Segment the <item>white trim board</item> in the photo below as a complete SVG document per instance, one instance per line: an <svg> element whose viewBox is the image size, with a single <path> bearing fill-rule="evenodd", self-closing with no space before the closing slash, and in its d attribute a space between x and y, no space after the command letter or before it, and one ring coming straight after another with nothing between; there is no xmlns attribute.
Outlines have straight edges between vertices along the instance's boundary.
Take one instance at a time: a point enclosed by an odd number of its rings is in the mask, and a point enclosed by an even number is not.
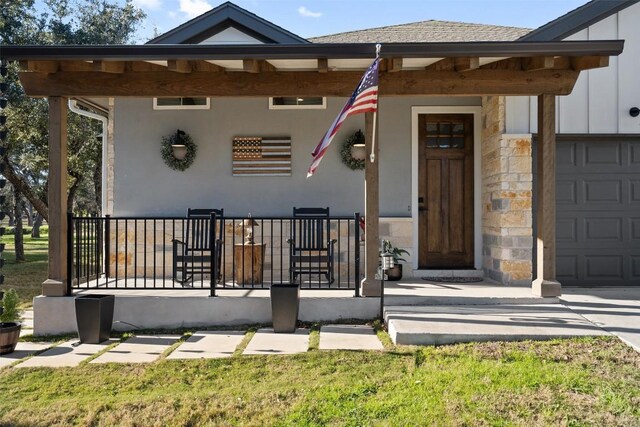
<svg viewBox="0 0 640 427"><path fill-rule="evenodd" d="M482 185L481 162L481 106L413 106L411 110L412 136L412 166L411 191L411 214L413 221L413 250L415 255L412 261L414 271L418 269L418 238L419 228L417 199L418 195L418 114L474 114L474 120L474 226L474 266L477 270L482 268L482 221L481 198Z"/></svg>

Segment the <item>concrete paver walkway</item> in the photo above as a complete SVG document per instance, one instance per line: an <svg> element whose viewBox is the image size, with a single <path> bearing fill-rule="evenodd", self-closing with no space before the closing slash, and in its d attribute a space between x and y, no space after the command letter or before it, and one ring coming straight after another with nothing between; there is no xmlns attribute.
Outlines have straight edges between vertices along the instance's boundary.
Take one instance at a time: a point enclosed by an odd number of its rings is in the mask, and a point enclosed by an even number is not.
<svg viewBox="0 0 640 427"><path fill-rule="evenodd" d="M73 367L78 365L83 361L103 350L108 346L116 342L116 338L99 344L79 344L78 339L73 339L52 348L17 365L18 368L39 367Z"/></svg>
<svg viewBox="0 0 640 427"><path fill-rule="evenodd" d="M90 362L91 363L146 363L155 361L159 356L179 339L180 335L142 335L133 337L113 348Z"/></svg>
<svg viewBox="0 0 640 427"><path fill-rule="evenodd" d="M395 344L418 345L432 345L468 342L503 340L548 339L559 337L590 336L607 335L607 332L560 304L504 305L445 306L385 307L385 317L390 335Z"/></svg>
<svg viewBox="0 0 640 427"><path fill-rule="evenodd" d="M15 351L9 354L4 355L0 356L0 368L10 365L18 360L22 359L44 350L52 346L52 343L42 343L22 342L18 342L17 346Z"/></svg>
<svg viewBox="0 0 640 427"><path fill-rule="evenodd" d="M383 346L372 327L365 325L326 325L321 327L320 336L319 349L324 350L384 350Z"/></svg>
<svg viewBox="0 0 640 427"><path fill-rule="evenodd" d="M21 321L20 319L21 327L20 336L32 335L34 331L33 332L34 324L34 314L32 308L23 312L21 316Z"/></svg>
<svg viewBox="0 0 640 427"><path fill-rule="evenodd" d="M572 310L607 331L617 336L638 351L640 351L640 288L622 287L612 287L608 288L564 288L561 301Z"/></svg>
<svg viewBox="0 0 640 427"><path fill-rule="evenodd" d="M297 329L295 333L285 334L280 333L276 334L271 328L258 330L249 343L243 353L246 355L260 355L289 354L302 353L307 351L309 346L309 329Z"/></svg>
<svg viewBox="0 0 640 427"><path fill-rule="evenodd" d="M240 331L197 331L166 358L168 359L195 359L206 358L204 359L231 357L244 338L246 332Z"/></svg>

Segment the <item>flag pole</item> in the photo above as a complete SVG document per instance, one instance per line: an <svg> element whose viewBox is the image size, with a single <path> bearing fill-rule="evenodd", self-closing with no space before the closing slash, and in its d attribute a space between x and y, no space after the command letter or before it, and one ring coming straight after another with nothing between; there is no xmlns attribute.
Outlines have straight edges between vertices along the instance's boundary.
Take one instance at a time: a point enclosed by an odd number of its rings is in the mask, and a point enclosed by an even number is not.
<svg viewBox="0 0 640 427"><path fill-rule="evenodd" d="M370 162L373 163L375 162L375 151L376 131L377 111L379 107L379 102L377 106L376 105L376 110L374 110L373 115L373 119L372 142L372 148L370 156ZM376 44L376 59L378 59L380 55L381 45L382 44ZM379 96L378 94L378 98L379 100Z"/></svg>

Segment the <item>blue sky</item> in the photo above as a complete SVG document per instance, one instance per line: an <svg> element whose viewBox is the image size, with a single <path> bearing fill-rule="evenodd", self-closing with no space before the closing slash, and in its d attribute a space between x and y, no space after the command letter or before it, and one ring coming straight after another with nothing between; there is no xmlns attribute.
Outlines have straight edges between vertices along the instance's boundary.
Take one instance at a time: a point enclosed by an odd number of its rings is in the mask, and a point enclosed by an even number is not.
<svg viewBox="0 0 640 427"><path fill-rule="evenodd" d="M491 24L535 28L587 2L587 0L305 0L233 0L236 4L303 37L308 37L365 28L406 23L432 19ZM144 42L152 37L155 29L161 34L222 3L220 0L133 0L134 4L146 11L148 17L143 27L139 32L139 42Z"/></svg>

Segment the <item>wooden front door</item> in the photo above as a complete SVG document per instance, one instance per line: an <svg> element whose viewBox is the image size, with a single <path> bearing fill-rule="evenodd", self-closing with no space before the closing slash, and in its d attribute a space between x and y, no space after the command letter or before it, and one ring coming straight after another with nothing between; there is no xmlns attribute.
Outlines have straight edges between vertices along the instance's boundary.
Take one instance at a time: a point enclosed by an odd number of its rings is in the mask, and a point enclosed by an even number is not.
<svg viewBox="0 0 640 427"><path fill-rule="evenodd" d="M473 245L473 114L420 114L419 119L419 183L418 196L419 218L419 252L418 256L420 268L462 268L474 266Z"/></svg>

